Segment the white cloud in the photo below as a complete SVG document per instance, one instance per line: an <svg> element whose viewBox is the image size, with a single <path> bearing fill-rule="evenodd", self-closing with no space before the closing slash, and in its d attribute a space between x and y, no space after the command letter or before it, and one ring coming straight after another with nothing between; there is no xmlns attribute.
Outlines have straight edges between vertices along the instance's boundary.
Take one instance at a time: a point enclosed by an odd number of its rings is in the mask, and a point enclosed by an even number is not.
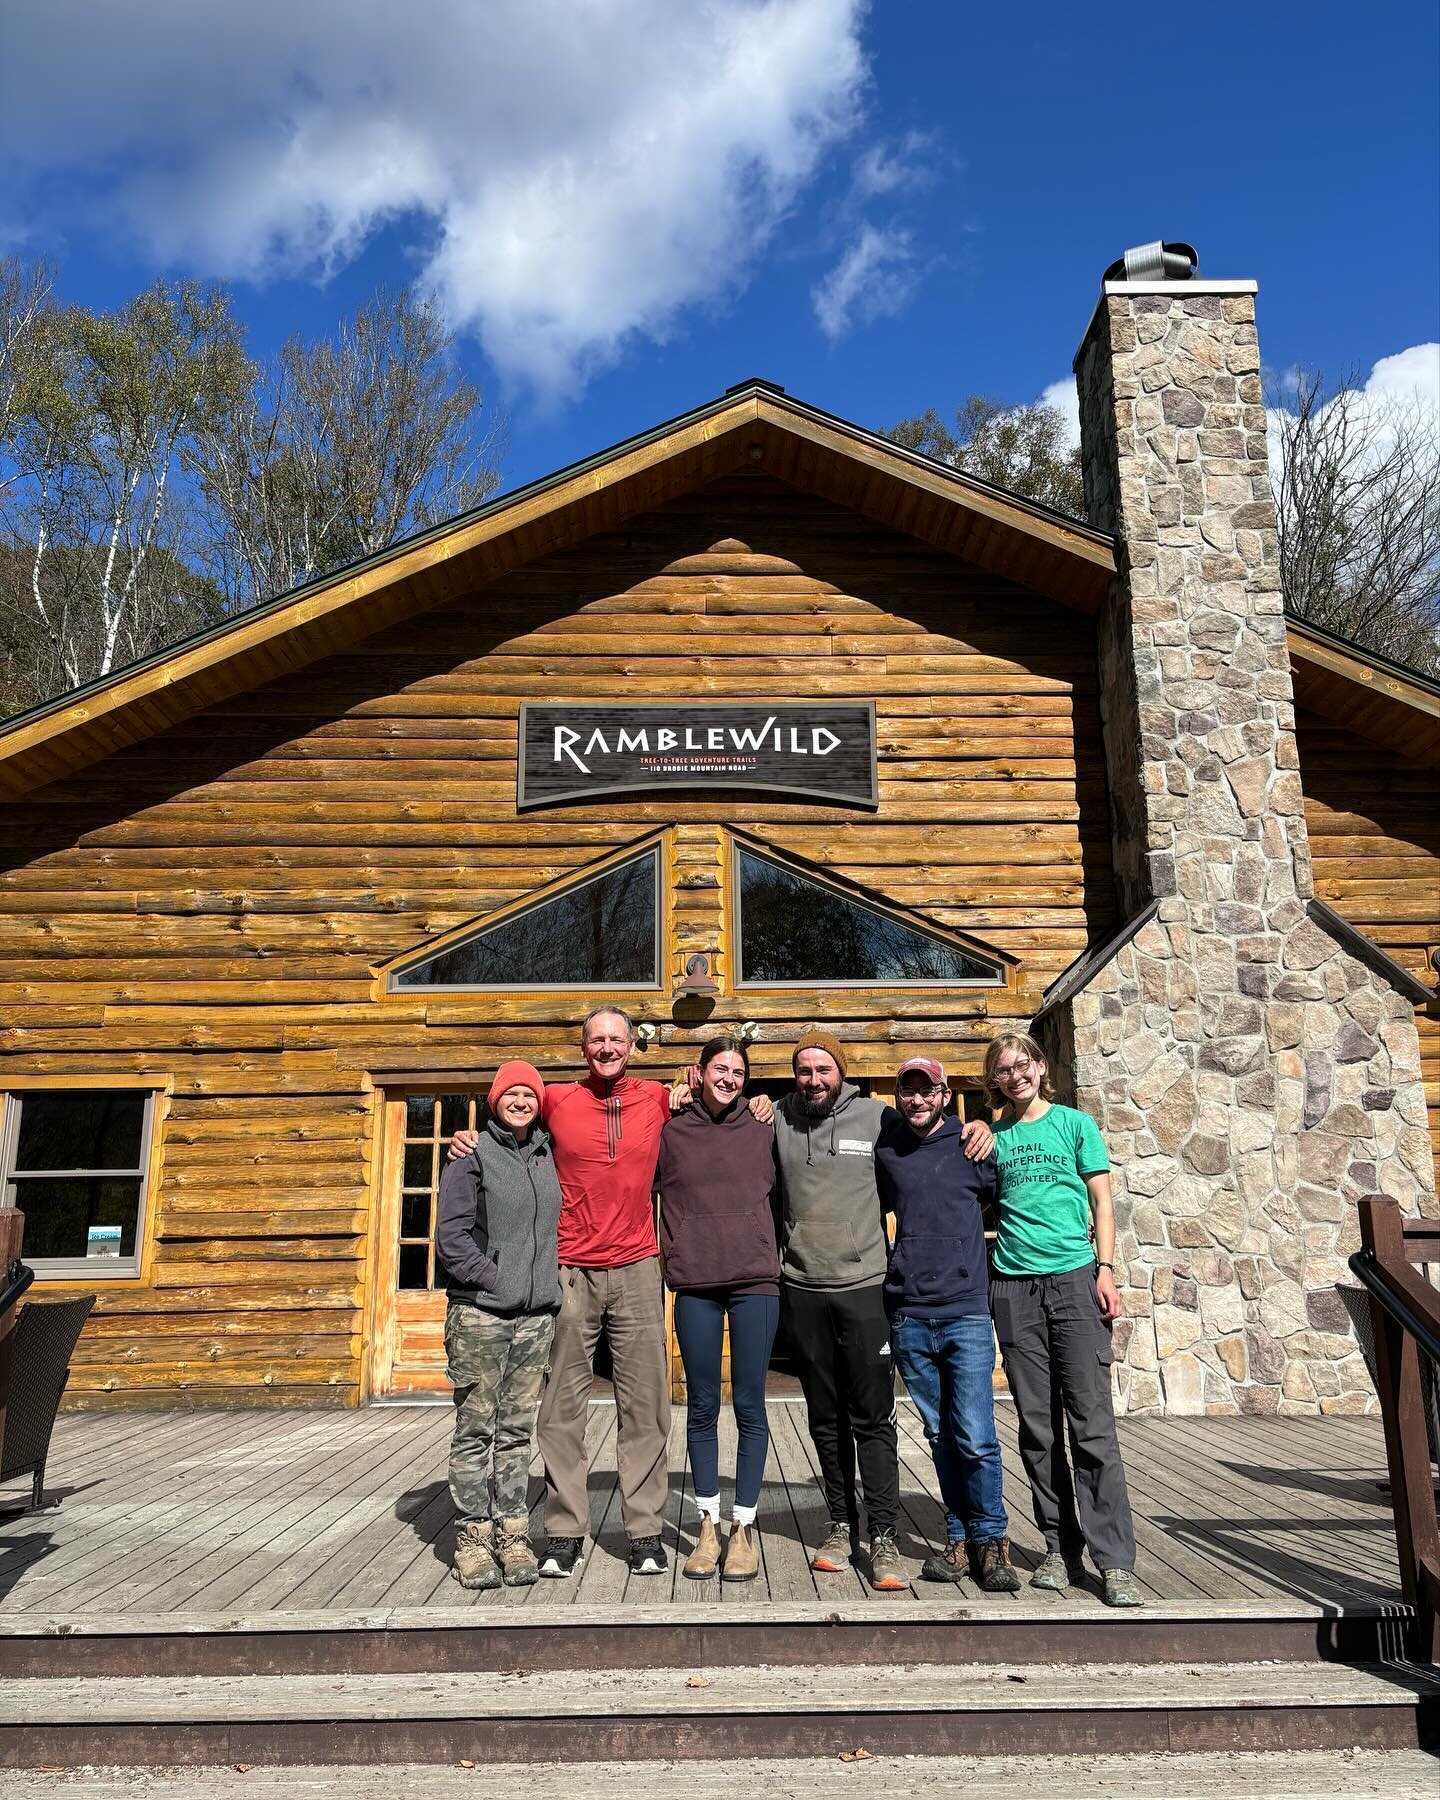
<svg viewBox="0 0 1440 1800"><path fill-rule="evenodd" d="M1440 461L1440 342L1416 345L1376 361L1364 382L1320 408L1320 417L1335 407L1344 407L1350 424L1351 440L1365 445L1377 462L1391 448L1398 419L1414 425L1436 459ZM1295 413L1272 406L1266 423L1271 475L1278 481L1283 462L1283 447L1287 430L1294 424ZM1282 392L1294 394L1301 371L1292 371L1280 382Z"/></svg>
<svg viewBox="0 0 1440 1800"><path fill-rule="evenodd" d="M929 134L913 131L908 133L897 143L877 142L867 147L855 160L852 183L854 196L860 200L928 187L934 179L933 159L937 153L937 144Z"/></svg>
<svg viewBox="0 0 1440 1800"><path fill-rule="evenodd" d="M1080 439L1079 404L1076 384L1073 376L1052 383L1043 389L1038 399L1038 405L1050 407L1060 413L1065 425L1064 445L1067 450L1078 447Z"/></svg>
<svg viewBox="0 0 1440 1800"><path fill-rule="evenodd" d="M618 355L632 333L664 338L682 309L732 294L827 154L858 122L867 69L858 33L865 0L412 0L402 13L378 0L257 0L221 7L152 0L96 7L91 0L11 0L6 21L8 202L22 213L59 174L85 184L92 230L123 222L151 255L171 265L232 278L321 273L354 256L380 225L415 215L421 285L437 287L455 324L475 329L501 370L555 395Z"/></svg>
<svg viewBox="0 0 1440 1800"><path fill-rule="evenodd" d="M812 304L821 329L833 343L845 335L853 326L895 314L903 308L913 290L917 276L912 240L909 231L879 228L866 224L832 270L812 290Z"/></svg>

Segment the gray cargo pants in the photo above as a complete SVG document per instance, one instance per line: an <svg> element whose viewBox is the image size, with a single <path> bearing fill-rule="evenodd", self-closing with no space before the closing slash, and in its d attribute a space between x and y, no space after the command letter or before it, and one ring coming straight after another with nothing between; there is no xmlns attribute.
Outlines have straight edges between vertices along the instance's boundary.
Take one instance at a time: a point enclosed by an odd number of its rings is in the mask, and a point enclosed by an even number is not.
<svg viewBox="0 0 1440 1800"><path fill-rule="evenodd" d="M1019 1448L1032 1493L1034 1516L1049 1548L1076 1564L1087 1544L1096 1569L1134 1569L1136 1552L1131 1511L1115 1426L1111 1388L1112 1342L1096 1296L1094 1265L1058 1274L990 1278L990 1304L1003 1364L1017 1410ZM1074 1474L1064 1452L1067 1430Z"/></svg>
<svg viewBox="0 0 1440 1800"><path fill-rule="evenodd" d="M553 1320L549 1313L500 1317L453 1299L448 1305L445 1330L448 1373L454 1388L456 1417L449 1462L449 1486L460 1520L514 1520L528 1516L528 1481L531 1445L552 1340Z"/></svg>

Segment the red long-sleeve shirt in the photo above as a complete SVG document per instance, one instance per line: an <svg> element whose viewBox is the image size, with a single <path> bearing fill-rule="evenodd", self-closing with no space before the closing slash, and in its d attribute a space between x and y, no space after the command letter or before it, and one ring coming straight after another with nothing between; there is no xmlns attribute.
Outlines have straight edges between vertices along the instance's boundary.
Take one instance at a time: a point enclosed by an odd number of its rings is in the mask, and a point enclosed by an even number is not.
<svg viewBox="0 0 1440 1800"><path fill-rule="evenodd" d="M669 1116L668 1091L663 1084L626 1075L609 1085L590 1078L580 1083L547 1086L542 1119L550 1133L563 1199L558 1228L558 1259L562 1266L598 1268L620 1267L658 1254L652 1201L660 1133Z"/></svg>

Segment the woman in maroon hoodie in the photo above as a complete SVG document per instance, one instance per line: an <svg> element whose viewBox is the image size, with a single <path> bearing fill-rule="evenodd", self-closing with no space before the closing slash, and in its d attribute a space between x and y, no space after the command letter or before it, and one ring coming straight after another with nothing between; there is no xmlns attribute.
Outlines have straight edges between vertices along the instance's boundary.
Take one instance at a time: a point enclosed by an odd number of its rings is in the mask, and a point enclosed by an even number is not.
<svg viewBox="0 0 1440 1800"><path fill-rule="evenodd" d="M687 1445L701 1527L697 1544L682 1571L689 1577L749 1580L759 1572L753 1527L769 1438L765 1412L765 1378L778 1321L778 1256L772 1197L776 1183L772 1127L754 1118L743 1101L749 1062L744 1044L732 1036L711 1038L700 1054L700 1094L667 1122L661 1134L657 1178L660 1200L660 1242L667 1284L675 1294L674 1321L688 1386ZM718 1420L720 1407L723 1333L729 1319L730 1370L738 1439L732 1526L722 1563L719 1538Z"/></svg>

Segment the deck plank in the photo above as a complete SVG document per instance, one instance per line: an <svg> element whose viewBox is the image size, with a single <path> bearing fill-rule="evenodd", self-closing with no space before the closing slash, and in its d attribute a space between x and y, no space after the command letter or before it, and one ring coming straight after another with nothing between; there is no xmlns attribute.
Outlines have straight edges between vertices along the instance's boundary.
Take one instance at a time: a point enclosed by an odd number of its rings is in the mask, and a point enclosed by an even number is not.
<svg viewBox="0 0 1440 1800"><path fill-rule="evenodd" d="M696 1535L683 1408L674 1410L669 1445L671 1476L663 1538L673 1564L664 1578L631 1578L617 1485L614 1404L592 1404L586 1436L593 1538L579 1580L473 1594L448 1578L455 1526L446 1477L452 1410L422 1405L325 1412L68 1413L56 1428L50 1485L63 1502L35 1516L0 1518L0 1602L11 1615L263 1615L270 1611L349 1614L381 1608L686 1607L937 1605L977 1599L971 1587L918 1582L918 1562L945 1534L937 1480L918 1417L907 1400L898 1403L902 1550L914 1578L910 1593L872 1596L860 1568L816 1577L808 1558L828 1523L803 1405L776 1398L757 1523L763 1574L752 1584L688 1583L678 1571ZM1399 1599L1393 1527L1386 1497L1375 1485L1386 1467L1379 1420L1347 1418L1125 1419L1119 1422L1140 1551L1138 1575L1153 1601L1196 1603L1305 1600L1342 1604ZM1042 1551L1018 1454L1014 1408L1002 1404L997 1419L1017 1566L1031 1567ZM729 1512L737 1440L732 1410L721 1411L722 1514ZM543 1540L543 1474L538 1455L531 1462L532 1531ZM1093 1584L1068 1600L1100 1606Z"/></svg>

